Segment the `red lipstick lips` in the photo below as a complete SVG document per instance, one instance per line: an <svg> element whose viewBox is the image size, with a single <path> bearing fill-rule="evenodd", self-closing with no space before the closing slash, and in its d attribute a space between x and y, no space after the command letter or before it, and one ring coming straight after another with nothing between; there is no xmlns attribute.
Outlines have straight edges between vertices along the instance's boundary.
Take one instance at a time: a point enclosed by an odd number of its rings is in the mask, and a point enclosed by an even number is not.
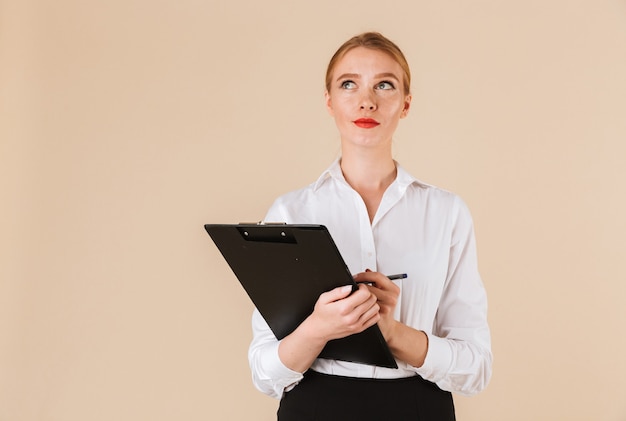
<svg viewBox="0 0 626 421"><path fill-rule="evenodd" d="M373 119L369 118L361 118L354 121L353 122L355 125L361 128L373 128L379 125L380 123Z"/></svg>

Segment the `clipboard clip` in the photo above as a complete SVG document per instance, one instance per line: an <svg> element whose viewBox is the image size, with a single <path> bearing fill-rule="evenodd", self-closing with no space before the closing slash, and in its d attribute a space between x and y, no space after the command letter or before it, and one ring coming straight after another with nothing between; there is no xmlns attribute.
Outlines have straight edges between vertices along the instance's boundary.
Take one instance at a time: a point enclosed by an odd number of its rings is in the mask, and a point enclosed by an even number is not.
<svg viewBox="0 0 626 421"><path fill-rule="evenodd" d="M257 225L261 226L268 225L287 225L287 223L285 222L268 222L261 220L257 222L240 222L239 225Z"/></svg>
<svg viewBox="0 0 626 421"><path fill-rule="evenodd" d="M244 240L254 242L277 243L287 243L296 244L297 242L295 237L290 228L287 228L287 223L268 223L260 221L262 222L251 224L240 224L237 228Z"/></svg>

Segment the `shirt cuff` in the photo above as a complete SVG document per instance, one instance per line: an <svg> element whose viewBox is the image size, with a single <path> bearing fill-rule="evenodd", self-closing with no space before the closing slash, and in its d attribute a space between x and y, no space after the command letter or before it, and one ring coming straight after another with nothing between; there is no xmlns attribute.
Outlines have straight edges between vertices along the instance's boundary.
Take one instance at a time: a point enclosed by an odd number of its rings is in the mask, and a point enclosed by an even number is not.
<svg viewBox="0 0 626 421"><path fill-rule="evenodd" d="M414 369L423 378L432 382L436 383L443 379L451 366L453 355L450 345L446 339L427 334L428 338L428 350L423 366Z"/></svg>
<svg viewBox="0 0 626 421"><path fill-rule="evenodd" d="M275 379L273 383L274 389L282 388L286 393L290 390L302 380L303 374L299 372L292 370L283 364L279 357L278 348L280 344L280 340L270 345L273 349L269 349L267 353L266 368L269 379Z"/></svg>

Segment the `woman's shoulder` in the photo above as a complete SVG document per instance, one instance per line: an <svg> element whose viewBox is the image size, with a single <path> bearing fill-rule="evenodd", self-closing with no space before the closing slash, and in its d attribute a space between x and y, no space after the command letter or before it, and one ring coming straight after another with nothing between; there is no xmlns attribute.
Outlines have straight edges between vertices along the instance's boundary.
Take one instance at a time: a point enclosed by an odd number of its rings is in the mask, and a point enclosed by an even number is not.
<svg viewBox="0 0 626 421"><path fill-rule="evenodd" d="M410 185L409 189L416 200L422 201L428 208L435 209L439 211L446 211L456 213L468 213L469 211L466 203L459 194L445 188L432 184L414 178L412 183Z"/></svg>
<svg viewBox="0 0 626 421"><path fill-rule="evenodd" d="M278 218L282 222L291 222L291 215L300 213L306 209L311 200L314 189L314 183L307 186L281 194L275 199L268 212L266 219L278 222Z"/></svg>
<svg viewBox="0 0 626 421"><path fill-rule="evenodd" d="M451 191L420 179L411 174L408 170L398 163L397 163L397 181L400 186L406 186L416 192L433 197L439 198L443 200L455 200L458 196Z"/></svg>
<svg viewBox="0 0 626 421"><path fill-rule="evenodd" d="M417 184L418 188L422 189L425 193L431 197L439 200L451 202L462 201L460 195L450 190L435 185L422 183L421 184Z"/></svg>
<svg viewBox="0 0 626 421"><path fill-rule="evenodd" d="M319 176L317 180L303 187L292 190L282 194L275 199L275 203L286 204L293 204L304 203L310 200L317 199L324 197L330 194L328 189L331 184L333 184L333 179L336 183L338 177L336 173L339 164L334 163Z"/></svg>

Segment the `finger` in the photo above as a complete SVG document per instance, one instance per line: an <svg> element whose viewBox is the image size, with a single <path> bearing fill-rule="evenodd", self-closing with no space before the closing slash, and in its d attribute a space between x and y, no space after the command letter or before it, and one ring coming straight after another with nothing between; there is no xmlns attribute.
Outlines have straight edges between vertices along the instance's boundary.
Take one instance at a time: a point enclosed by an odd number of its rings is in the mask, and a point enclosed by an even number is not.
<svg viewBox="0 0 626 421"><path fill-rule="evenodd" d="M354 276L355 282L359 283L374 284L380 287L387 285L394 284L388 277L383 274L379 272L374 272L369 270L369 269Z"/></svg>
<svg viewBox="0 0 626 421"><path fill-rule="evenodd" d="M381 316L379 312L378 311L374 311L373 307L372 310L367 312L362 315L361 320L362 324L361 325L362 330L364 330L379 322L381 318Z"/></svg>
<svg viewBox="0 0 626 421"><path fill-rule="evenodd" d="M366 272L362 272L357 274L353 277L356 283L359 284L368 284L370 285L375 283L377 278L377 272L372 272L368 270Z"/></svg>
<svg viewBox="0 0 626 421"><path fill-rule="evenodd" d="M377 301L373 301L372 305L362 314L361 319L363 322L363 324L369 326L376 323L381 319L382 315L381 311L381 307Z"/></svg>
<svg viewBox="0 0 626 421"><path fill-rule="evenodd" d="M373 285L368 287L372 295L376 297L378 301L384 301L385 298L387 293L383 290Z"/></svg>
<svg viewBox="0 0 626 421"><path fill-rule="evenodd" d="M368 292L367 293L367 299L357 305L351 309L351 313L358 315L359 318L362 318L364 314L369 313L377 313L380 308L376 296Z"/></svg>
<svg viewBox="0 0 626 421"><path fill-rule="evenodd" d="M349 314L345 315L346 327L353 333L359 332L365 329L375 323L380 319L379 310L380 308L374 298L373 298L353 309L353 311Z"/></svg>
<svg viewBox="0 0 626 421"><path fill-rule="evenodd" d="M336 302L340 308L339 313L346 315L352 313L360 314L376 302L376 297L372 295L368 287L364 285L359 285L357 290L351 295L343 299Z"/></svg>
<svg viewBox="0 0 626 421"><path fill-rule="evenodd" d="M345 298L349 296L352 291L353 285L347 285L342 287L338 287L334 289L321 294L318 300L323 303L329 303L337 301Z"/></svg>

